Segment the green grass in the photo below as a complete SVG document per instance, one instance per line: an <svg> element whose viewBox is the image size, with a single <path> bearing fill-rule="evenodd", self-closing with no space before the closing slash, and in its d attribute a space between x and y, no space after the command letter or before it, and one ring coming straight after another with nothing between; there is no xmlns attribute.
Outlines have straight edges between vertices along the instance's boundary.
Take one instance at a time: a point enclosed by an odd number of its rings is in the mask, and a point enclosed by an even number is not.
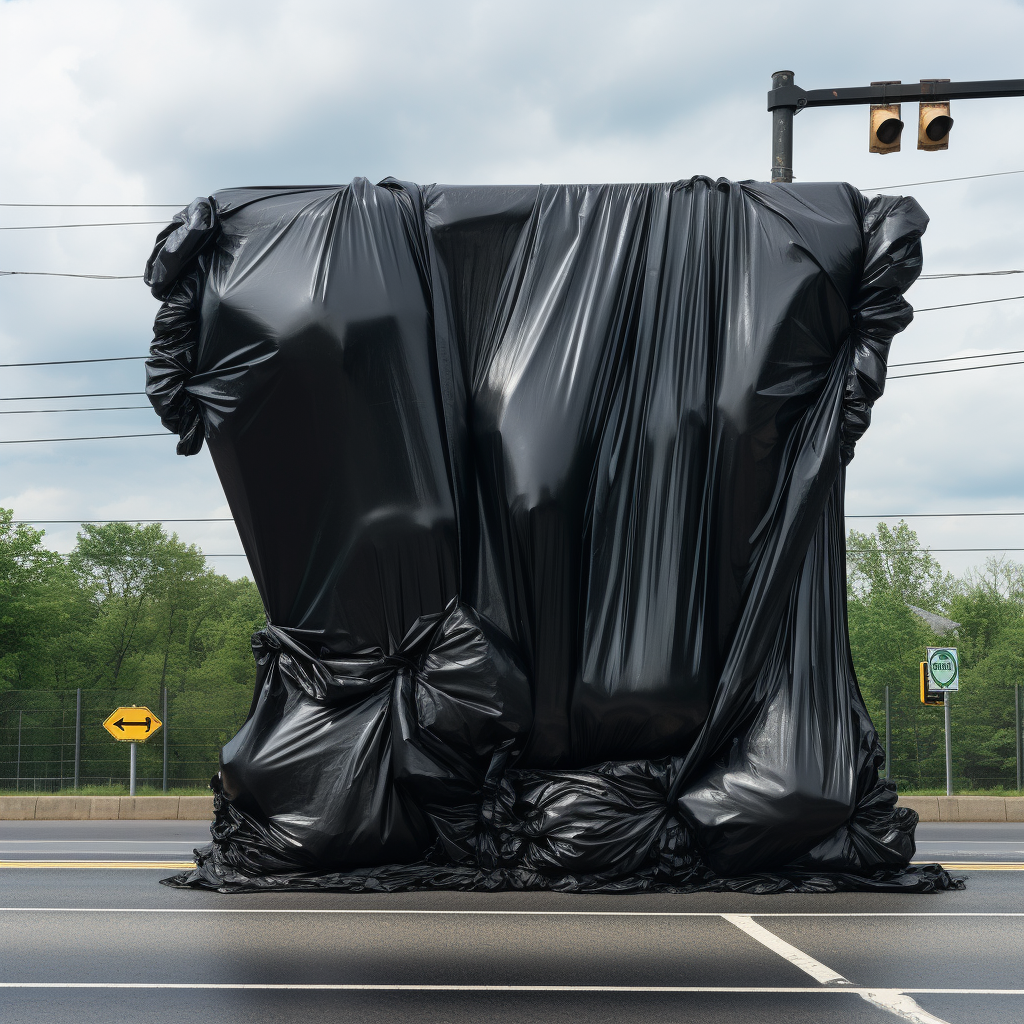
<svg viewBox="0 0 1024 1024"><path fill-rule="evenodd" d="M19 791L12 789L0 789L0 796L31 795L41 796L52 795L73 796L77 795L88 796L128 796L128 785L85 785L76 790L69 786L61 790L52 792L36 792L24 788ZM136 796L208 796L212 794L208 787L171 788L165 793L160 787L144 786L136 786Z"/></svg>

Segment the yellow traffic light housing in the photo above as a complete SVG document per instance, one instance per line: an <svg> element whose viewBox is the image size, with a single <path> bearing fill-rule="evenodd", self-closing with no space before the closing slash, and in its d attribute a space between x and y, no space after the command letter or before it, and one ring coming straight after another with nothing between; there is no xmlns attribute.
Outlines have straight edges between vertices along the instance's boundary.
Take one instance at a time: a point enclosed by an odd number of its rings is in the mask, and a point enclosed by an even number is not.
<svg viewBox="0 0 1024 1024"><path fill-rule="evenodd" d="M949 133L954 121L950 115L950 105L948 101L941 103L920 103L919 120L918 149L926 151L940 151L948 149Z"/></svg>
<svg viewBox="0 0 1024 1024"><path fill-rule="evenodd" d="M899 152L901 134L905 124L901 119L901 104L871 104L870 109L869 142L869 151L873 153L885 154ZM884 85L900 85L896 80L889 82L872 82L871 86Z"/></svg>
<svg viewBox="0 0 1024 1024"><path fill-rule="evenodd" d="M920 700L923 705L944 705L945 696L943 692L929 691L928 686L928 669L927 662L920 662Z"/></svg>

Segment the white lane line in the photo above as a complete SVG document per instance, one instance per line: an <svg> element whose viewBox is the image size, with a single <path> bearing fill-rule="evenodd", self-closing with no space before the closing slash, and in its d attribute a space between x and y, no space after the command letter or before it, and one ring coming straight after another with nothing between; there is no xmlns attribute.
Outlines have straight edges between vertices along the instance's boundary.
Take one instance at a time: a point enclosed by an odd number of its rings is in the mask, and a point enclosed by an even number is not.
<svg viewBox="0 0 1024 1024"><path fill-rule="evenodd" d="M123 908L99 907L0 907L0 913L41 913L156 914L268 914L379 915L491 916L582 917L721 918L722 912L539 910L488 909L346 908L242 908L186 907ZM755 912L743 916L757 918L898 918L902 920L913 920L919 918L1023 918L1024 912L913 912Z"/></svg>
<svg viewBox="0 0 1024 1024"><path fill-rule="evenodd" d="M723 914L722 918L788 961L824 985L837 985L848 986L852 983L843 976L798 949L755 922L750 916Z"/></svg>
<svg viewBox="0 0 1024 1024"><path fill-rule="evenodd" d="M901 990L867 990L859 993L866 1002L888 1011L896 1016L913 1024L949 1024L949 1022L930 1013L922 1008L912 997Z"/></svg>
<svg viewBox="0 0 1024 1024"><path fill-rule="evenodd" d="M723 914L723 918L824 985L838 987L852 986L852 982L755 922L748 916ZM883 990L861 989L857 993L866 1001L914 1024L949 1024L941 1019L932 1015L919 1006L914 999L903 990L887 989Z"/></svg>
<svg viewBox="0 0 1024 1024"><path fill-rule="evenodd" d="M0 982L0 989L201 990L316 991L501 992L538 992L668 994L691 993L724 994L830 994L866 996L877 996L917 994L986 996L1024 996L1024 989L908 988L896 990L853 987L661 986L563 985L482 985L460 984L345 984L201 983L45 982Z"/></svg>
<svg viewBox="0 0 1024 1024"><path fill-rule="evenodd" d="M676 994L680 992L735 993L751 992L772 995L856 995L862 996L915 995L1024 995L1024 988L890 988L822 987L734 985L406 985L362 984L339 985L323 984L263 984L240 982L83 981L0 981L0 988L66 988L137 989L164 988L185 990L233 990L320 992L631 992L655 995L662 993Z"/></svg>

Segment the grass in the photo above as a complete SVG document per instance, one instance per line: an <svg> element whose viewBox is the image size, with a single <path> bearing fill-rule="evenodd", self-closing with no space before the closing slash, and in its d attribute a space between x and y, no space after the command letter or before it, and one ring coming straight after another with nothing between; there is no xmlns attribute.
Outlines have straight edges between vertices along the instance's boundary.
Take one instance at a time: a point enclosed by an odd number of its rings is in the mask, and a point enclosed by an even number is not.
<svg viewBox="0 0 1024 1024"><path fill-rule="evenodd" d="M85 785L76 789L68 786L61 790L49 792L34 792L30 789L0 789L0 796L32 795L41 796L53 795L72 796L128 796L128 785ZM146 786L136 786L136 796L211 796L210 787L169 788L166 794L160 787Z"/></svg>
<svg viewBox="0 0 1024 1024"><path fill-rule="evenodd" d="M1015 797L1024 796L1024 792L1020 791L1015 788L995 787L993 788L955 791L953 795L958 796L982 796ZM900 789L898 791L900 796L946 796L945 786L940 788Z"/></svg>

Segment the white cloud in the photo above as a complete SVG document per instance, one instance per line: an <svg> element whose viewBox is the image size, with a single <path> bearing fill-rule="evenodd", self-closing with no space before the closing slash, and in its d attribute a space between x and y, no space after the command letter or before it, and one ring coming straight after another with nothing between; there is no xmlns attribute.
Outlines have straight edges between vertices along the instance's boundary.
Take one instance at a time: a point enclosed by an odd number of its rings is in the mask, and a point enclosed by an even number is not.
<svg viewBox="0 0 1024 1024"><path fill-rule="evenodd" d="M772 70L790 66L806 88L942 75L956 79L1010 77L1018 71L1024 8L1007 0L932 4L928 18L941 29L922 38L918 4L887 4L888 44L872 47L868 24L842 6L795 0L784 12L754 0L727 5L651 2L492 3L170 2L15 0L0 5L0 177L6 202L181 202L232 184L345 181L357 174L452 182L666 180L698 173L760 179L768 170L770 121L763 102ZM892 381L849 472L849 510L879 512L1024 506L1019 368ZM0 448L0 491L22 517L215 516L224 501L208 458L179 459L170 438ZM796 121L797 176L873 186L1024 167L1019 123L1024 100L956 102L951 150L943 154L918 154L909 129L905 152L883 159L867 154L865 109L807 110ZM156 305L140 283L0 278L0 359L5 362L144 353ZM1019 227L1023 176L910 188L933 217L926 241L927 270L1024 268ZM156 228L144 226L0 233L0 268L139 274ZM922 315L894 345L893 362L1024 346L1023 301ZM1 370L0 395L142 390L139 363ZM149 411L0 417L0 437L142 432L158 429ZM1024 546L1024 520L917 520L921 537L937 546ZM1005 279L920 282L910 296L918 306L1024 293L1024 284ZM163 219L171 210L2 209L3 224ZM181 536L238 551L233 528L181 524ZM50 535L65 548L75 539L71 528ZM953 568L979 559L947 557Z"/></svg>

